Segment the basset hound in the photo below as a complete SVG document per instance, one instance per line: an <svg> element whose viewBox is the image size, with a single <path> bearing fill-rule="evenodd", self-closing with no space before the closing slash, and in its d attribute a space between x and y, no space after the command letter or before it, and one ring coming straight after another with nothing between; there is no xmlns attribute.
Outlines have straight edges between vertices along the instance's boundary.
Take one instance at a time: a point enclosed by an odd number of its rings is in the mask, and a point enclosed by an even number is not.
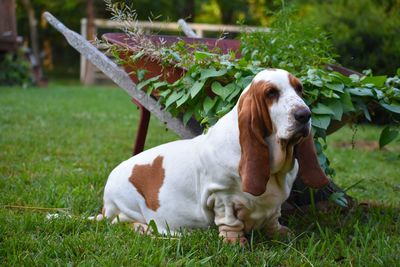
<svg viewBox="0 0 400 267"><path fill-rule="evenodd" d="M268 235L284 234L289 230L278 222L281 212L281 206L289 195L294 181L298 176L306 185L316 188L321 188L330 182L318 163L311 133L311 112L301 97L302 86L299 80L285 70L269 69L259 72L243 92L234 108L222 118L204 134L189 140L180 140L158 146L134 156L118 165L110 174L104 190L104 204L102 214L97 215L93 219L113 218L114 222L123 221L132 222L136 230L145 231L149 222L153 219L160 233L172 232L184 228L205 228L213 225L217 226L220 234L226 242L243 244L247 242L245 234L254 229L264 229Z"/></svg>

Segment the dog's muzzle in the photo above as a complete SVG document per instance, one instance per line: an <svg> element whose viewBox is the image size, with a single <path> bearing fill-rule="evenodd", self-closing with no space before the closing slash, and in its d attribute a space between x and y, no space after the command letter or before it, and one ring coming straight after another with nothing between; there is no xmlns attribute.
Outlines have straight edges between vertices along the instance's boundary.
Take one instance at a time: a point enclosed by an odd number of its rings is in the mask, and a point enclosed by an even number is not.
<svg viewBox="0 0 400 267"><path fill-rule="evenodd" d="M303 138L309 135L311 129L311 125L310 121L311 117L311 111L306 107L297 108L293 115L295 120L295 124L293 128L292 127L293 134L291 138L291 143L295 143L294 144L299 142L301 138Z"/></svg>
<svg viewBox="0 0 400 267"><path fill-rule="evenodd" d="M294 113L294 117L297 123L302 124L306 124L310 121L311 115L311 110L310 112L309 108L303 107L305 108L298 108Z"/></svg>

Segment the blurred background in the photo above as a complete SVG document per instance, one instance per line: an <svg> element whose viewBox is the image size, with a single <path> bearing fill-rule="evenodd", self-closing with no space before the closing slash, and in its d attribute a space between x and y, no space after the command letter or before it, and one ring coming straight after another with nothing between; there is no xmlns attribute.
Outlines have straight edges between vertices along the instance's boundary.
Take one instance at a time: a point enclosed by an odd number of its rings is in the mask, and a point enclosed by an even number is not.
<svg viewBox="0 0 400 267"><path fill-rule="evenodd" d="M339 64L358 71L370 69L376 74L394 75L400 64L400 0L360 0L356 1L338 0L234 0L137 0L133 1L119 1L129 3L136 11L140 21L150 21L174 22L183 17L187 22L212 24L249 25L267 27L273 22L276 12L287 7L295 7L297 11L294 20L302 22L305 27L309 24L317 25L329 34L331 41L338 56L337 60ZM112 29L93 28L93 20L98 19L109 19L110 15L103 0L78 0L58 1L36 0L0 0L0 32L0 48L3 84L10 84L12 79L25 79L19 68L30 67L24 63L16 62L16 53L25 54L20 58L28 58L34 74L34 83L41 85L52 79L83 79L80 69L80 55L70 47L62 36L48 24L40 15L45 11L49 11L71 29L78 32L86 31L89 40L96 34L98 38L104 32L116 31ZM4 77L5 69L12 69L13 77ZM205 36L215 36L221 33L206 33ZM88 19L85 25L81 25L84 18ZM155 32L162 32L161 28Z"/></svg>

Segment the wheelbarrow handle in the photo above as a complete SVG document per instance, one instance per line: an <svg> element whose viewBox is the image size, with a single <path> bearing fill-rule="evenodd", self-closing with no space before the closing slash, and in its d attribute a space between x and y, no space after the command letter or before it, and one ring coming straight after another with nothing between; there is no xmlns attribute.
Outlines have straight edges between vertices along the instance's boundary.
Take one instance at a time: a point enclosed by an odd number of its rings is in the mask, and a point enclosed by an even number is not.
<svg viewBox="0 0 400 267"><path fill-rule="evenodd" d="M126 91L129 95L143 106L167 126L166 127L175 132L183 139L191 138L199 134L199 133L188 127L185 127L183 123L180 119L172 117L170 113L163 110L156 100L141 90L137 90L135 82L133 83L128 74L118 66L104 54L82 36L75 32L69 29L49 12L44 12L43 15L47 21L65 37L69 44L84 56L88 60L119 86Z"/></svg>

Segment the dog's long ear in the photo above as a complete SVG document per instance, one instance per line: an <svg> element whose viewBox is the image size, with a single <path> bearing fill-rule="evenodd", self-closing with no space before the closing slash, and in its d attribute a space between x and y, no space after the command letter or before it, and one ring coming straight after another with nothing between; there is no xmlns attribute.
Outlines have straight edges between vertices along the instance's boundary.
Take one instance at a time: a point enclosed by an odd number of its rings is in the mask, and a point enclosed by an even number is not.
<svg viewBox="0 0 400 267"><path fill-rule="evenodd" d="M265 99L265 87L270 85L265 82L253 82L248 91L243 94L239 100L238 111L239 138L241 149L241 156L239 166L239 171L242 181L242 190L256 196L262 195L265 191L270 174L269 157L269 149L264 140L265 136L269 135L272 126L268 110L268 105Z"/></svg>
<svg viewBox="0 0 400 267"><path fill-rule="evenodd" d="M306 185L313 188L321 188L329 184L329 180L320 166L318 162L317 156L311 132L308 136L295 146L294 153L295 153L295 157L298 161L299 167L298 176L304 183Z"/></svg>

